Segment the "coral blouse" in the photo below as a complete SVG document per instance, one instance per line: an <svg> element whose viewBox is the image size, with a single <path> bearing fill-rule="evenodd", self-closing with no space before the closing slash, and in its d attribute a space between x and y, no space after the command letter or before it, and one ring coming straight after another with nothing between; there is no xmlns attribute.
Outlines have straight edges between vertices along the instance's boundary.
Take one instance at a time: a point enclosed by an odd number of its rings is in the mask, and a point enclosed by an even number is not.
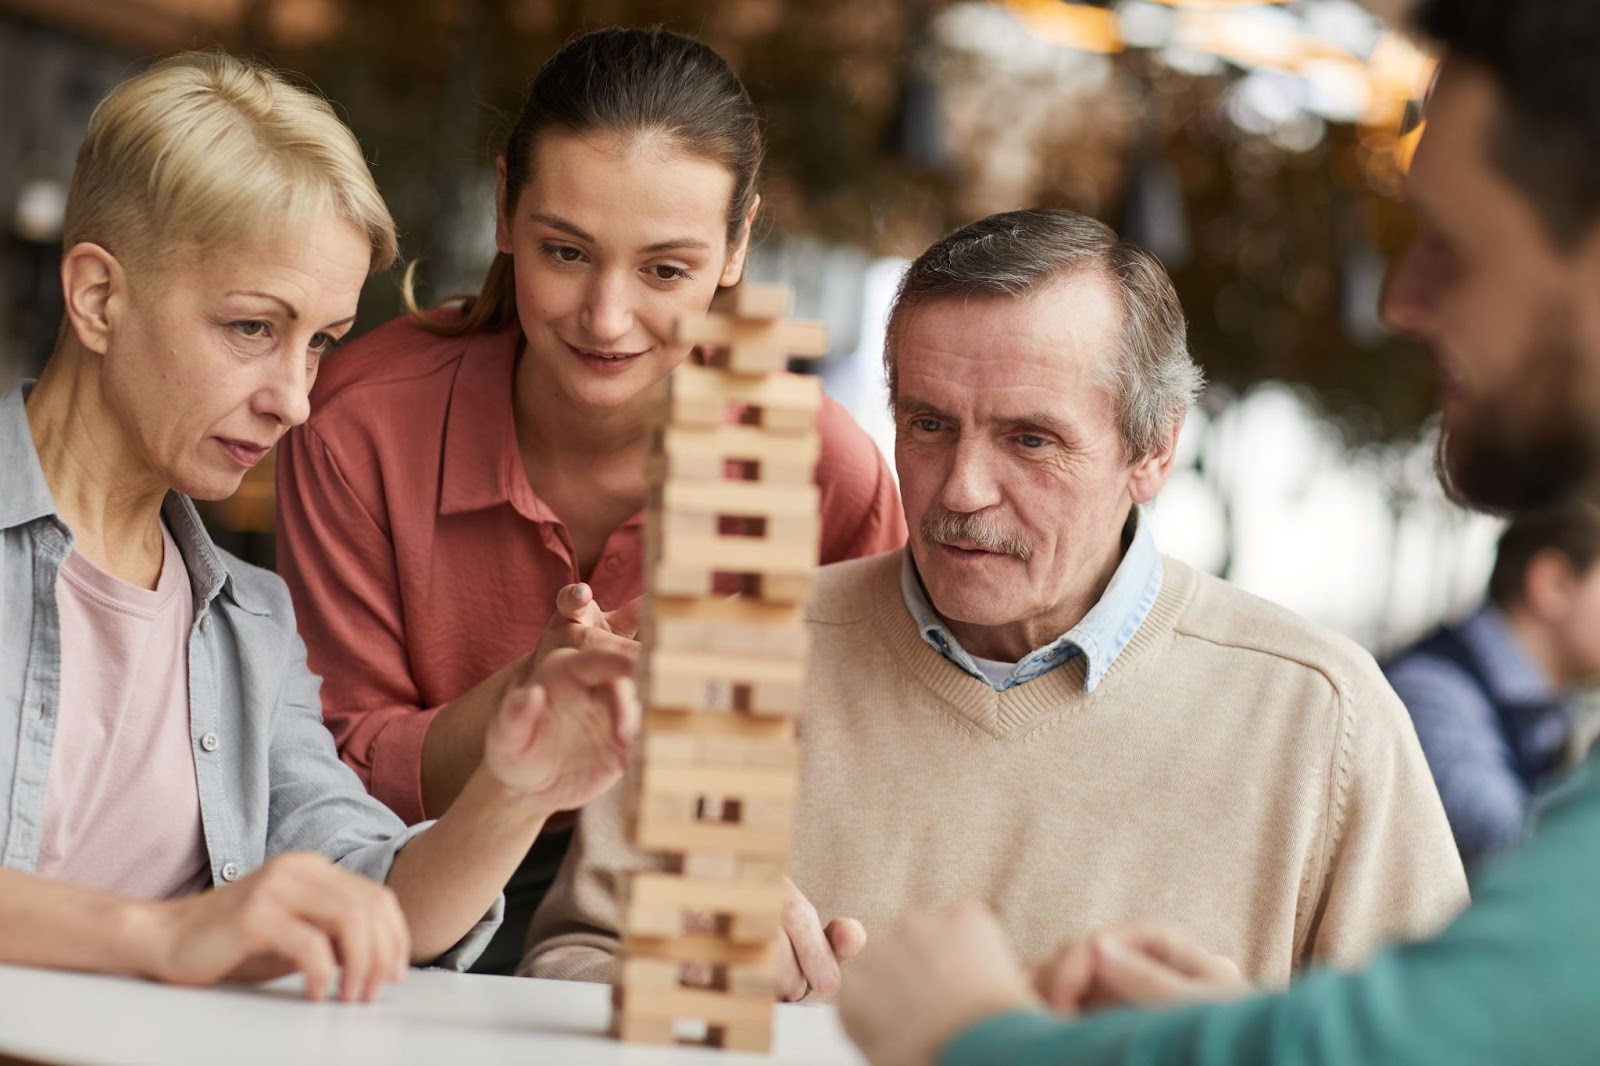
<svg viewBox="0 0 1600 1066"><path fill-rule="evenodd" d="M561 587L583 579L564 523L531 489L521 464L513 417L513 375L521 334L519 327L455 338L438 337L398 318L354 342L325 363L312 394L312 416L282 441L277 461L278 569L289 585L312 669L323 677L323 714L344 758L374 794L409 824L422 820L421 759L424 736L436 711L536 645ZM899 548L907 533L894 479L877 448L843 408L825 397L818 419L822 451L815 478L821 490L821 564ZM613 610L642 592L643 512L613 530L588 580L602 609Z"/></svg>

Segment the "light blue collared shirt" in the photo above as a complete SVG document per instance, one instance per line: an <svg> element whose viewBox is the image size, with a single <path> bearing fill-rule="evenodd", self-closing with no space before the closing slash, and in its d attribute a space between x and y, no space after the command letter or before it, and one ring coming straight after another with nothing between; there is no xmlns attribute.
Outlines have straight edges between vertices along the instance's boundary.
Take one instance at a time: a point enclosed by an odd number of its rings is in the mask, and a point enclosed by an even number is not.
<svg viewBox="0 0 1600 1066"><path fill-rule="evenodd" d="M315 851L351 871L383 883L399 850L432 823L409 827L366 791L353 771L342 764L320 714L319 679L307 668L305 647L297 634L287 589L279 577L234 558L214 546L189 498L169 492L161 513L183 557L193 590L195 620L184 651L201 825L214 886L237 881L280 852ZM59 715L62 665L61 627L56 597L57 574L74 547L72 533L57 513L31 435L23 402L33 383L25 382L0 395L0 866L31 874L36 867L44 823L46 792ZM435 965L464 970L476 959L501 921L503 899Z"/></svg>
<svg viewBox="0 0 1600 1066"><path fill-rule="evenodd" d="M902 596L925 641L965 672L1001 692L1041 676L1071 660L1080 653L1086 657L1085 692L1092 692L1139 628L1154 603L1163 581L1163 564L1147 522L1137 505L1130 514L1133 536L1101 599L1077 624L1056 640L1029 653L1011 668L1009 675L998 682L989 676L974 657L963 648L935 612L924 589L909 548L904 554L901 579Z"/></svg>

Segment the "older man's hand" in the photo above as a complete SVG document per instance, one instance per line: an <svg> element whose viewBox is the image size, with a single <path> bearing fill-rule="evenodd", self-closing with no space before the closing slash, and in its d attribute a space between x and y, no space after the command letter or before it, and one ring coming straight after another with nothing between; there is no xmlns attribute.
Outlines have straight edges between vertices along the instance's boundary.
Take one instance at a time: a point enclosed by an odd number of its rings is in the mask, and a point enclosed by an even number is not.
<svg viewBox="0 0 1600 1066"><path fill-rule="evenodd" d="M1094 1009L1124 1006L1147 1006L1179 1001L1217 1001L1250 995L1254 990L1231 960L1208 951L1176 927L1164 922L1145 920L1108 928L1065 946L1035 971L1035 988L1050 1008L1072 1014Z"/></svg>
<svg viewBox="0 0 1600 1066"><path fill-rule="evenodd" d="M929 914L910 917L859 957L844 976L840 1005L845 1029L874 1066L929 1066L949 1039L980 1020L1004 1013L1041 1006L997 921L979 904L961 904Z"/></svg>
<svg viewBox="0 0 1600 1066"><path fill-rule="evenodd" d="M783 931L777 947L778 993L786 1001L799 1001L813 989L825 997L838 991L841 978L841 963L854 958L866 944L866 932L860 922L853 918L836 917L824 925L816 909L791 881L785 878L786 894L782 912Z"/></svg>

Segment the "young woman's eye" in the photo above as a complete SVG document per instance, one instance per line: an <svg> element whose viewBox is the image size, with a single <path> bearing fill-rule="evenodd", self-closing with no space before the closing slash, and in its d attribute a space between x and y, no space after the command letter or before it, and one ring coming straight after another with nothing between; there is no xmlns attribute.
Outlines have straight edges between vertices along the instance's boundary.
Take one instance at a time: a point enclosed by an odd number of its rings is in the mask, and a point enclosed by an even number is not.
<svg viewBox="0 0 1600 1066"><path fill-rule="evenodd" d="M231 327L242 336L251 339L259 338L265 335L269 328L268 323L260 320L245 320L232 323Z"/></svg>
<svg viewBox="0 0 1600 1066"><path fill-rule="evenodd" d="M564 264L581 262L584 257L582 252L577 248L567 245L545 244L541 246L541 252L554 261Z"/></svg>
<svg viewBox="0 0 1600 1066"><path fill-rule="evenodd" d="M658 264L650 268L650 272L657 280L666 281L686 280L691 278L690 273L684 268L668 264Z"/></svg>

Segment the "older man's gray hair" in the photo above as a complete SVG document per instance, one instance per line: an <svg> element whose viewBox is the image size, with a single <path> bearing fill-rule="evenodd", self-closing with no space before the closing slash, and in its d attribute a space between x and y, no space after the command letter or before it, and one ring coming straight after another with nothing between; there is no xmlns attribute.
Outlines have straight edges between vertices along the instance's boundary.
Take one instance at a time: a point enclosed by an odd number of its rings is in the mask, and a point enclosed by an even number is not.
<svg viewBox="0 0 1600 1066"><path fill-rule="evenodd" d="M985 296L1024 297L1056 279L1084 271L1097 271L1115 282L1122 304L1121 350L1117 358L1101 362L1099 382L1117 402L1117 422L1124 454L1130 461L1148 455L1183 419L1203 386L1203 376L1188 352L1185 316L1167 273L1151 253L1123 240L1105 224L1071 211L1035 209L998 213L951 232L918 257L903 277L891 309L885 341L885 362L891 398L897 394L896 345L905 320L920 304L935 298Z"/></svg>

